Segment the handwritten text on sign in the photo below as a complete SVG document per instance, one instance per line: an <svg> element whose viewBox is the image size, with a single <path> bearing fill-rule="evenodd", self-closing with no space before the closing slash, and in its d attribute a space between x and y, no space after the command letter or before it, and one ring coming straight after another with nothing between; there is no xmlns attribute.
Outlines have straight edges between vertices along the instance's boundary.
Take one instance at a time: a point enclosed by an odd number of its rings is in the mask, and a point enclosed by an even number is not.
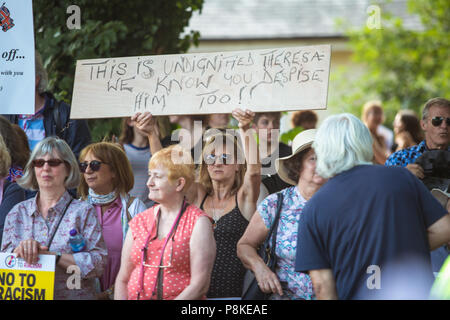
<svg viewBox="0 0 450 320"><path fill-rule="evenodd" d="M254 111L277 111L307 109L326 109L331 48L328 44L315 46L233 52L112 58L77 61L71 118L94 118L130 116L136 112L151 111L154 115L220 113L230 112L237 107L250 108Z"/></svg>

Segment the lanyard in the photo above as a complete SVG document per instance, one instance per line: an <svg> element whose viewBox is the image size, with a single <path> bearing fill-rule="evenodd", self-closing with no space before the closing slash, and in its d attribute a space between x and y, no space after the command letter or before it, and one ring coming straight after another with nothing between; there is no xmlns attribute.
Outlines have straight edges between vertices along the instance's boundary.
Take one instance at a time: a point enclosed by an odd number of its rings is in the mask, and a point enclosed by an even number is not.
<svg viewBox="0 0 450 320"><path fill-rule="evenodd" d="M139 285L137 297L138 301L140 298L140 294L143 289L144 285L144 275L145 251L148 250L148 247L152 233L154 228L158 229L157 222L159 225L160 214L161 214L159 210L157 218L154 223L152 228L147 237L145 242L145 246L141 249L142 253L140 280ZM186 209L187 205L185 198L183 200L182 206L168 234L162 248L160 257L159 266L163 263L164 253L166 247L169 239L173 237L176 231L177 227L182 215ZM161 268L159 268L157 278L154 284L151 297L155 294L156 289L158 282L158 278L162 276L162 274L160 274ZM156 229L156 237L158 231Z"/></svg>

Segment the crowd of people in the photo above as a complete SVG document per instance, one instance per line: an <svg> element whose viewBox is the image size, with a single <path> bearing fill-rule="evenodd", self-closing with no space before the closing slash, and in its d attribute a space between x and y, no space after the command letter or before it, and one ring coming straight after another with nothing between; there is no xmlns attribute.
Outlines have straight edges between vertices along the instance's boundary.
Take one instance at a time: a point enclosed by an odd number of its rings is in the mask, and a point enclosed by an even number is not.
<svg viewBox="0 0 450 320"><path fill-rule="evenodd" d="M30 264L36 263L40 254L56 255L55 299L240 299L244 289L244 279L248 269L253 273L260 289L275 300L428 298L433 284L450 252L450 209L449 192L450 170L450 102L443 98L433 98L425 103L420 121L412 111L402 110L395 116L393 136L385 135L383 108L380 101L370 101L364 105L361 120L348 113L330 116L316 129L318 118L312 110L301 111L293 114L292 123L303 128L289 146L279 141L280 112L255 113L250 110L235 109L232 114L170 116L170 121L182 128L165 135L157 119L147 111L122 120L122 133L117 142L92 142L86 120L69 120L70 106L57 100L45 90L47 77L37 54L35 115L0 116L0 236L2 252L12 252ZM257 252L275 222L278 226L275 252L277 260L275 271L270 270ZM79 288L68 288L66 269L74 265L80 270L81 284ZM84 250L72 252L69 241L71 229L75 229L85 240ZM238 129L230 128L230 117L235 119ZM397 277L398 268L404 271Z"/></svg>

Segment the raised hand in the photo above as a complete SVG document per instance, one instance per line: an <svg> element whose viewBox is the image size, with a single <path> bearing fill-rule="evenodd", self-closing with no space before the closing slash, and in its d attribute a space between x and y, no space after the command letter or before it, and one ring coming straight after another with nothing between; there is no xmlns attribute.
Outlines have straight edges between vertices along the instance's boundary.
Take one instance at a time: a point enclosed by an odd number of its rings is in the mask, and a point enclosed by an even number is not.
<svg viewBox="0 0 450 320"><path fill-rule="evenodd" d="M149 112L147 111L143 113L138 112L130 118L134 122L134 126L148 136L149 135L155 134L159 134L156 118L152 116L153 115Z"/></svg>
<svg viewBox="0 0 450 320"><path fill-rule="evenodd" d="M239 122L238 126L242 129L247 130L250 126L250 125L254 118L255 114L255 113L248 109L245 110L245 111L239 108L237 108L232 111L232 116Z"/></svg>

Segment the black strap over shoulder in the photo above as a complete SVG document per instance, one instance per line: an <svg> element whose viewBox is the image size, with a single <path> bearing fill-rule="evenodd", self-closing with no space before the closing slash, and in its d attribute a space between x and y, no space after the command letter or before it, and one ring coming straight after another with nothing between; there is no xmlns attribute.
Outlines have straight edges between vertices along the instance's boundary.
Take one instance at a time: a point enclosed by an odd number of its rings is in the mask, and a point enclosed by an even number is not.
<svg viewBox="0 0 450 320"><path fill-rule="evenodd" d="M59 226L63 219L68 208L73 200L73 198L71 198L67 205L65 207L61 217L58 222L54 232L53 233L48 242L47 245L48 250L50 251L50 247L55 236L58 230Z"/></svg>
<svg viewBox="0 0 450 320"><path fill-rule="evenodd" d="M276 248L276 244L278 227L279 222L282 208L283 196L281 192L277 192L277 209L275 217L271 227L263 245L260 250L264 250L260 254L267 266L273 271L275 270L277 257L275 252Z"/></svg>
<svg viewBox="0 0 450 320"><path fill-rule="evenodd" d="M275 231L275 233L272 238L272 242L273 246L275 245L277 236L277 232L275 230L277 230L280 216L281 212L282 204L283 200L283 196L281 192L278 192L277 195L277 209L276 214L268 235L266 239L267 243L268 242L274 232Z"/></svg>
<svg viewBox="0 0 450 320"><path fill-rule="evenodd" d="M62 137L60 136L63 126L62 127L59 111L59 107L61 103L60 101L55 100L52 112L53 118L55 125L55 134L60 138Z"/></svg>

